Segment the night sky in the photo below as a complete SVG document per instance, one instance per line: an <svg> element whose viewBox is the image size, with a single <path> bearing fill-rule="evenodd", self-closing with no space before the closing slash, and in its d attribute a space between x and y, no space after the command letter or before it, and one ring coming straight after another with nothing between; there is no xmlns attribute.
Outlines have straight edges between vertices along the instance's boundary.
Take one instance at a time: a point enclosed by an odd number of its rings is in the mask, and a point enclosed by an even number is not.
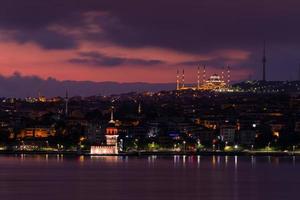
<svg viewBox="0 0 300 200"><path fill-rule="evenodd" d="M132 82L148 82L155 83L174 82L177 68L181 69L185 68L187 81L195 82L196 77L197 65L207 64L209 73L219 72L223 66L228 65L232 66L232 79L236 81L250 78L255 79L261 79L261 67L263 40L267 42L267 80L293 80L298 79L300 59L300 0L166 0L34 0L0 0L0 75L9 76L15 72L19 72L23 76L37 76L43 78L52 77L59 80L78 80Z"/></svg>

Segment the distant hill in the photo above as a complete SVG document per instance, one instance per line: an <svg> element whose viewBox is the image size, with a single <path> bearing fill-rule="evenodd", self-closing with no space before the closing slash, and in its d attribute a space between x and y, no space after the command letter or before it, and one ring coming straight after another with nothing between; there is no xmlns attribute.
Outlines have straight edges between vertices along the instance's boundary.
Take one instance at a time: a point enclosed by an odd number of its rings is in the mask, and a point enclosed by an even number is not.
<svg viewBox="0 0 300 200"><path fill-rule="evenodd" d="M145 83L141 82L131 83L105 82L78 81L61 81L51 78L45 80L35 76L23 76L19 73L15 73L15 74L9 77L0 76L0 97L13 97L22 98L30 96L36 97L39 92L43 95L47 97L64 96L67 88L71 97L79 95L81 96L104 95L117 94L131 92L135 92L150 91L154 92L162 90L170 90L174 89L175 85L174 83Z"/></svg>

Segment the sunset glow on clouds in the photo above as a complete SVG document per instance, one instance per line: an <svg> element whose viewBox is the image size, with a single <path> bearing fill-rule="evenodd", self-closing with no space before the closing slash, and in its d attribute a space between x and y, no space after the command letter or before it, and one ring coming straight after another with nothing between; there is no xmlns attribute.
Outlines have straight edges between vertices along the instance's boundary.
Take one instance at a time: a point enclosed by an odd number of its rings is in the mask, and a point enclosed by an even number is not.
<svg viewBox="0 0 300 200"><path fill-rule="evenodd" d="M206 65L209 74L221 72L223 66L231 65L232 71L232 79L236 81L246 79L250 76L260 79L261 48L263 40L267 38L271 43L269 52L273 54L272 58L268 60L268 65L274 65L269 77L273 79L290 77L288 71L280 73L282 62L294 69L298 60L297 55L283 50L290 45L294 51L299 40L297 35L300 31L293 26L300 18L294 9L283 9L278 1L273 1L269 11L270 16L266 17L264 8L259 7L253 0L246 6L239 4L224 3L218 0L200 2L191 0L185 1L169 1L153 3L133 0L126 2L115 1L77 0L43 1L29 0L25 2L20 0L0 0L1 6L0 11L5 14L0 19L0 75L9 76L15 72L19 72L23 75L33 75L45 78L52 77L59 80L77 80L131 82L174 82L177 69L185 69L187 82L195 82L197 67ZM276 12L279 8L282 13L292 13L296 17L292 18L277 16ZM244 15L255 11L256 15L251 18ZM289 34L281 30L278 25L288 30L293 29ZM236 15L229 11L237 10L237 6L239 11ZM265 6L270 5L271 1L264 1ZM293 44L289 39L294 37Z"/></svg>
<svg viewBox="0 0 300 200"><path fill-rule="evenodd" d="M136 48L128 48L115 45L98 42L97 44L93 44L87 41L83 41L78 48L74 49L51 50L42 48L34 42L28 42L21 44L12 41L0 43L0 50L2 53L0 58L1 74L8 76L16 72L20 72L24 75L37 75L43 78L53 77L62 80L80 80L103 81L134 82L173 82L177 68L181 69L186 68L187 80L193 81L198 65L190 66L183 63L192 62L199 63L219 59L224 59L228 58L228 64L245 60L250 56L248 52L232 50L217 52L213 52L210 54L191 54L165 49L152 47ZM102 55L113 60L110 62L95 62L98 60L97 55ZM208 71L215 72L220 71L221 67L212 66ZM94 56L83 56L87 54L97 54ZM78 62L70 62L74 59L78 59ZM238 77L244 77L243 72ZM244 74L250 71L244 70ZM81 58L83 62L79 62ZM116 59L116 63L112 62Z"/></svg>

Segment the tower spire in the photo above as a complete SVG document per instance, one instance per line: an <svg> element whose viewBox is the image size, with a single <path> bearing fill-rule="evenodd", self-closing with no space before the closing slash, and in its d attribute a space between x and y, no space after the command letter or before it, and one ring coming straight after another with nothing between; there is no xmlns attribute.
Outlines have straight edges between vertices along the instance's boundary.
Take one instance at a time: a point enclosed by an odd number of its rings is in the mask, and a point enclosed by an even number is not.
<svg viewBox="0 0 300 200"><path fill-rule="evenodd" d="M264 39L263 48L263 55L262 60L263 70L262 79L265 83L266 79L266 42Z"/></svg>

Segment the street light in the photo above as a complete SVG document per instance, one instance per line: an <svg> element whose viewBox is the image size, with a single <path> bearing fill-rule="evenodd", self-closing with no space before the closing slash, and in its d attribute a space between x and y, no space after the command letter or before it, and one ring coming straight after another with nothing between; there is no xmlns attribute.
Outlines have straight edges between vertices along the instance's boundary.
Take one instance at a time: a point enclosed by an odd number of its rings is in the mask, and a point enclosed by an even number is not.
<svg viewBox="0 0 300 200"><path fill-rule="evenodd" d="M267 151L270 151L270 142L269 142L267 147Z"/></svg>
<svg viewBox="0 0 300 200"><path fill-rule="evenodd" d="M295 153L295 148L296 148L294 144L293 146L293 153Z"/></svg>
<svg viewBox="0 0 300 200"><path fill-rule="evenodd" d="M198 146L198 150L199 149L202 147L201 142L201 140L199 138L197 142Z"/></svg>
<svg viewBox="0 0 300 200"><path fill-rule="evenodd" d="M120 139L120 150L123 151L123 139Z"/></svg>

